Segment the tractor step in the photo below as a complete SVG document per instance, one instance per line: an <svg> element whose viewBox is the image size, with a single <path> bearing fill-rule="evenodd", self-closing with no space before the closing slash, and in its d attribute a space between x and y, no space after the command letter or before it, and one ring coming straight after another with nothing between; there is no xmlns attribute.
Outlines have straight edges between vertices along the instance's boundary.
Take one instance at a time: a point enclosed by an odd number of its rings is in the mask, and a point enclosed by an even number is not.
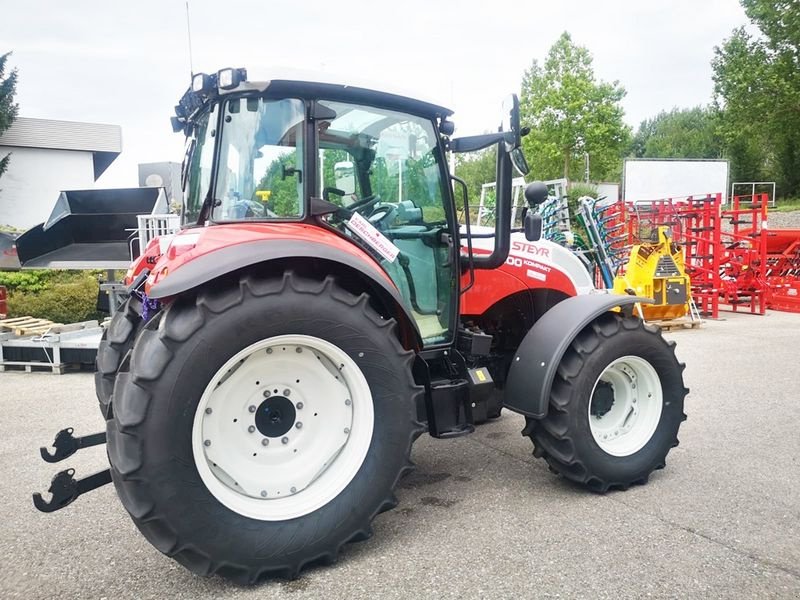
<svg viewBox="0 0 800 600"><path fill-rule="evenodd" d="M81 495L98 488L111 482L111 476L110 469L106 469L79 480L74 479L74 469L69 468L58 473L53 477L48 492L53 496L49 502L45 501L39 492L32 494L34 506L40 511L47 513L62 509L70 504Z"/></svg>
<svg viewBox="0 0 800 600"><path fill-rule="evenodd" d="M72 427L63 429L57 433L54 441L52 445L55 449L55 452L51 454L47 447L40 447L40 453L42 457L46 462L53 463L63 460L74 454L77 450L106 443L106 433L102 432L76 438L72 435L74 430Z"/></svg>

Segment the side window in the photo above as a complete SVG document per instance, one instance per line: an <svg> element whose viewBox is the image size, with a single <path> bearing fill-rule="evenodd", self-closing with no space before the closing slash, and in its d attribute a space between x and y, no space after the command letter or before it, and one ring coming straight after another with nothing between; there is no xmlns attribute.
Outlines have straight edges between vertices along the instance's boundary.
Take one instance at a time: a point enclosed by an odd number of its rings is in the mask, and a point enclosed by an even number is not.
<svg viewBox="0 0 800 600"><path fill-rule="evenodd" d="M428 224L439 223L444 224L446 220L442 198L441 175L435 155L437 148L430 132L425 129L420 122L410 120L392 126L381 131L376 148L376 155L370 177L373 189L385 200L399 203L412 202L415 207L421 210L420 221Z"/></svg>
<svg viewBox="0 0 800 600"><path fill-rule="evenodd" d="M301 218L303 213L303 138L304 104L298 99L268 100L261 98L234 98L224 104L223 131L218 160L219 164L216 187L214 218L221 220L260 220Z"/></svg>

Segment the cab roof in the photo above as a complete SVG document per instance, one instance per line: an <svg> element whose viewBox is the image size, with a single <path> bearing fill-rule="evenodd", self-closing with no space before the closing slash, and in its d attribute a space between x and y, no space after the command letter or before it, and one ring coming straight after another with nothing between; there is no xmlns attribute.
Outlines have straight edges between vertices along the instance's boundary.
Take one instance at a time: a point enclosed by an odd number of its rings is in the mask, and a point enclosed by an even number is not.
<svg viewBox="0 0 800 600"><path fill-rule="evenodd" d="M271 73L270 79L258 81L249 79L233 89L225 91L220 90L221 95L245 91L259 91L278 96L290 96L294 94L306 98L320 98L371 105L410 113L430 118L444 118L452 115L453 111L430 99L421 99L389 85L383 85L356 79L346 81L333 77L326 73L315 73L296 70L284 70Z"/></svg>

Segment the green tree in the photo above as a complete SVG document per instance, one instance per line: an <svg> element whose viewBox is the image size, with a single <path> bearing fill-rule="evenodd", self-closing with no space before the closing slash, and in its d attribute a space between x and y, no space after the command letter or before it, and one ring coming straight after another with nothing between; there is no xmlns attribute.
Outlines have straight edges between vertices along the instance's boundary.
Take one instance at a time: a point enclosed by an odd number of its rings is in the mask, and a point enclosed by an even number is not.
<svg viewBox="0 0 800 600"><path fill-rule="evenodd" d="M719 158L722 154L721 142L716 132L717 125L715 112L709 108L699 106L688 109L675 108L668 112L663 111L653 118L643 121L633 139L631 154L638 158Z"/></svg>
<svg viewBox="0 0 800 600"><path fill-rule="evenodd" d="M743 28L736 29L722 45L716 48L713 61L714 101L720 112L720 129L726 152L731 158L733 177L738 180L775 179L781 195L797 195L800 191L800 3L788 0L741 0L746 13L760 29L762 36L753 36Z"/></svg>
<svg viewBox="0 0 800 600"><path fill-rule="evenodd" d="M456 161L455 174L467 183L468 197L471 207L477 206L480 197L482 185L494 182L496 178L496 145L478 152L461 154L456 154ZM457 204L461 206L460 193L457 189Z"/></svg>
<svg viewBox="0 0 800 600"><path fill-rule="evenodd" d="M14 101L14 97L16 92L17 70L13 69L6 75L7 61L11 53L8 52L0 56L0 136L8 129L16 117L18 112L18 106ZM0 158L0 177L6 171L10 158L10 153Z"/></svg>
<svg viewBox="0 0 800 600"><path fill-rule="evenodd" d="M534 176L543 179L550 179L562 176L569 180L571 175L583 172L585 153L589 155L591 180L615 178L621 170L621 158L629 145L630 129L623 121L623 110L620 103L625 94L624 88L616 81L609 83L595 80L591 53L584 47L574 44L569 34L565 31L551 48L542 66L535 60L523 76L521 94L521 112L523 124L531 128L531 133L523 139L523 145Z"/></svg>

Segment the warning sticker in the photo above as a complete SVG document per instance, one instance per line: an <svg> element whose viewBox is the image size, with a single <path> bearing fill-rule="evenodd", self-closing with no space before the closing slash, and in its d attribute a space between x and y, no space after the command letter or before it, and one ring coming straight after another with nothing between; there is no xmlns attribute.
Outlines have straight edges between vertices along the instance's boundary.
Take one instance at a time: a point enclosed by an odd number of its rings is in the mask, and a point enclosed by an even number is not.
<svg viewBox="0 0 800 600"><path fill-rule="evenodd" d="M362 239L385 259L390 262L394 262L400 250L386 237L380 232L367 220L356 212L346 223L347 227Z"/></svg>

